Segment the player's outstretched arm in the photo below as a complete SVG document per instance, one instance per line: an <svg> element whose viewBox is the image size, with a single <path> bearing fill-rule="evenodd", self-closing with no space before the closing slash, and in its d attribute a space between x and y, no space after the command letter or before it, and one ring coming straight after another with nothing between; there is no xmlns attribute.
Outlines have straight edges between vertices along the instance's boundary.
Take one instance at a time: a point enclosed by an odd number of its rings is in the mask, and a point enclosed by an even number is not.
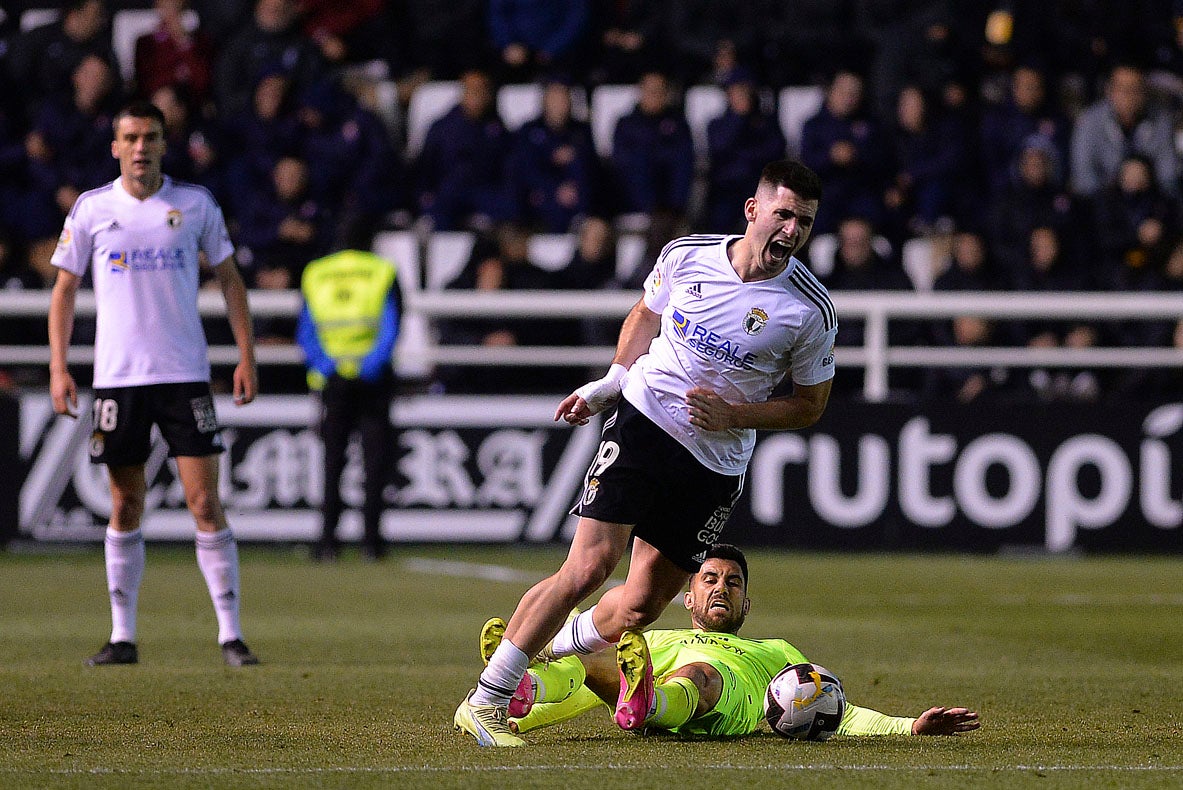
<svg viewBox="0 0 1183 790"><path fill-rule="evenodd" d="M921 714L912 725L912 731L914 735L954 735L958 733L972 731L981 727L977 712L961 707L947 707L939 706L930 708Z"/></svg>

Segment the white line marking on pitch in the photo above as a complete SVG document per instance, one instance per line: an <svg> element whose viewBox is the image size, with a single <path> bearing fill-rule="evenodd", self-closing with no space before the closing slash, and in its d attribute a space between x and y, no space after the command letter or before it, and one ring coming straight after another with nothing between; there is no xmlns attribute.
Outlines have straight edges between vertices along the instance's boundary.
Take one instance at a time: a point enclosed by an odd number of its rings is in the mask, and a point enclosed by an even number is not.
<svg viewBox="0 0 1183 790"><path fill-rule="evenodd" d="M220 768L164 770L74 769L24 770L13 768L0 768L0 774L49 775L174 776L255 775L271 775L461 773L596 771L607 769L634 768L672 770L685 767L680 764L663 766L650 763L640 764L608 764L481 766L416 766L296 768ZM916 765L910 766L819 764L783 764L695 763L695 770L786 770L815 771L824 770L906 772L992 772L1009 771L1076 772L1080 771L1170 773L1183 771L1183 765L1145 766L1081 765Z"/></svg>

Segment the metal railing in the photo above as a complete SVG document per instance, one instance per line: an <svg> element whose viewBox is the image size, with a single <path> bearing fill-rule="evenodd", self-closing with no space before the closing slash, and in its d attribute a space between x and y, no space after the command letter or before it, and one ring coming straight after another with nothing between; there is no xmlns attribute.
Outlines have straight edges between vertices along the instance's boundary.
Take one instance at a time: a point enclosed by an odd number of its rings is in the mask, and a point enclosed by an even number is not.
<svg viewBox="0 0 1183 790"><path fill-rule="evenodd" d="M1157 347L1091 348L967 347L889 346L887 329L890 321L946 319L965 314L997 319L1106 320L1183 320L1183 295L1162 293L1065 293L963 292L953 293L837 292L830 293L840 319L864 319L864 346L837 348L836 364L865 369L864 396L878 402L888 397L888 371L894 367L1014 367L1183 368L1183 348ZM405 295L406 319L513 317L622 319L639 297L635 292L591 291L527 291L489 292L449 291L414 291ZM441 364L467 366L607 366L613 354L612 347L532 346L510 347L440 345L433 332L418 332L414 343L400 345L401 359L429 368ZM0 339L5 318L46 317L50 294L45 291L0 292ZM298 291L253 291L249 294L252 312L255 317L296 317L301 303ZM0 365L48 365L49 351L47 346L0 345ZM295 345L260 345L256 352L259 365L300 365L304 357ZM204 316L225 315L221 293L204 290L199 297L199 309ZM238 358L234 346L210 346L210 359L213 364L233 364ZM94 357L90 347L77 346L70 348L69 362L87 365ZM83 291L77 298L78 315L94 314L94 294Z"/></svg>

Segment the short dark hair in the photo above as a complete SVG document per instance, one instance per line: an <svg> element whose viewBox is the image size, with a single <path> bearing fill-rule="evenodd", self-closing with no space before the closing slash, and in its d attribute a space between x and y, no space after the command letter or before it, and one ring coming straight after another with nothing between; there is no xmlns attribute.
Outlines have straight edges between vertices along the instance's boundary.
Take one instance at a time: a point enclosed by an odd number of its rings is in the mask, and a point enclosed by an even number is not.
<svg viewBox="0 0 1183 790"><path fill-rule="evenodd" d="M819 176L811 169L799 161L791 159L784 159L771 162L763 168L759 182L774 187L784 187L790 189L803 199L808 200L820 200L822 195L822 185Z"/></svg>
<svg viewBox="0 0 1183 790"><path fill-rule="evenodd" d="M722 543L717 543L709 547L704 556L704 560L714 558L731 561L735 562L740 567L746 589L748 582L748 568L746 558L743 552L739 548L732 544Z"/></svg>
<svg viewBox="0 0 1183 790"><path fill-rule="evenodd" d="M112 132L117 133L119 122L126 117L155 119L163 131L165 127L165 120L163 112L148 100L135 100L123 106L112 119Z"/></svg>

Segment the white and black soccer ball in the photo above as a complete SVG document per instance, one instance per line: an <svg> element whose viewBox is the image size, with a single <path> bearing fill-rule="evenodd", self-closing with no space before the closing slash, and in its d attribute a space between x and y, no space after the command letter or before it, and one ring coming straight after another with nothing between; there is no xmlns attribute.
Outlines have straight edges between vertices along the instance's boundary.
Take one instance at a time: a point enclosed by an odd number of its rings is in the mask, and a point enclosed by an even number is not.
<svg viewBox="0 0 1183 790"><path fill-rule="evenodd" d="M765 718L775 734L789 739L822 741L827 739L838 729L846 708L846 699L840 682L835 675L819 665L810 663L799 663L784 668L770 681L764 700Z"/></svg>

